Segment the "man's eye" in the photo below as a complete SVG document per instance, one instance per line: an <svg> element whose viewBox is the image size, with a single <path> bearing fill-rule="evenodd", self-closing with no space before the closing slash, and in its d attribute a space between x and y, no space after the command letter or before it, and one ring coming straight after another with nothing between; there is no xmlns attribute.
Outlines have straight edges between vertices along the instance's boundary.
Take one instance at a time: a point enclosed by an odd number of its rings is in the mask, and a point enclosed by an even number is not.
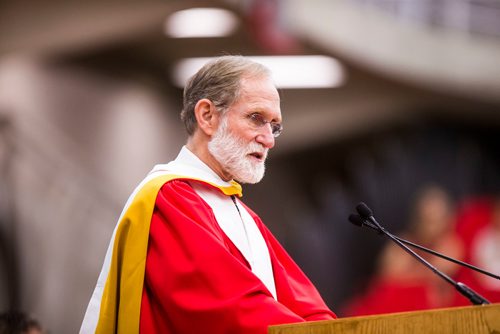
<svg viewBox="0 0 500 334"><path fill-rule="evenodd" d="M260 127L266 124L266 122L260 114L254 113L252 114L250 114L249 118L254 124L255 125Z"/></svg>

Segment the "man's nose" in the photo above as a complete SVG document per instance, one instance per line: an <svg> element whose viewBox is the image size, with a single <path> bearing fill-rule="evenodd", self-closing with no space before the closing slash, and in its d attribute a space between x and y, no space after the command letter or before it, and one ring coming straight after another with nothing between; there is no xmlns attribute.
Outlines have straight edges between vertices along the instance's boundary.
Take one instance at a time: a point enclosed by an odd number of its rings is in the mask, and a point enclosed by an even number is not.
<svg viewBox="0 0 500 334"><path fill-rule="evenodd" d="M275 138L272 132L271 126L267 123L266 125L261 128L263 129L260 129L259 133L256 138L256 141L266 148L269 149L273 148L275 144Z"/></svg>

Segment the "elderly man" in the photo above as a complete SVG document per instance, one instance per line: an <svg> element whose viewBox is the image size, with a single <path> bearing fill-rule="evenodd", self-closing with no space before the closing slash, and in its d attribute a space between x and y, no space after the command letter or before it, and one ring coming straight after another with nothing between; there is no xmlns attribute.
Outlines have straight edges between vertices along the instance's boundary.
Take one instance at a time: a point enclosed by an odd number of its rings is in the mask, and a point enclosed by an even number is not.
<svg viewBox="0 0 500 334"><path fill-rule="evenodd" d="M335 315L328 308L311 282L293 261L256 214L241 202L241 186L237 183L258 183L264 175L264 162L282 128L279 95L266 68L241 56L224 56L208 63L191 78L184 90L184 105L181 115L189 135L188 141L175 160L165 165L158 165L135 190L124 209L113 235L103 268L82 325L81 333L266 333L268 326L274 324L333 319Z"/></svg>

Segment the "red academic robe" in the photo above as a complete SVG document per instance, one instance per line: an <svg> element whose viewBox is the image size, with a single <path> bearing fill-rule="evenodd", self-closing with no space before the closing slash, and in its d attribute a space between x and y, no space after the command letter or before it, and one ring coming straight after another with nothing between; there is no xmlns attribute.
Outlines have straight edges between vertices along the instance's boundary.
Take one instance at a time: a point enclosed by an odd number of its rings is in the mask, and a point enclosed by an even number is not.
<svg viewBox="0 0 500 334"><path fill-rule="evenodd" d="M311 282L290 257L256 214L247 208L263 235L270 253L278 300L275 300L264 284L252 272L249 264L241 253L220 228L211 209L186 181L174 180L163 185L157 197L151 222L140 316L140 333L147 333L267 333L268 325L318 320L330 320L337 316L328 308Z"/></svg>

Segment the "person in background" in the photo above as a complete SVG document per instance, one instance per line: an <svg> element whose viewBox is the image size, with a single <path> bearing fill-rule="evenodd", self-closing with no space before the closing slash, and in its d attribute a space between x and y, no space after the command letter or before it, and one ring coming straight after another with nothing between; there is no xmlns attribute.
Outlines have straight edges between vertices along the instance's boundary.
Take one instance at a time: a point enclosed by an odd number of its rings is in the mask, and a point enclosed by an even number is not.
<svg viewBox="0 0 500 334"><path fill-rule="evenodd" d="M40 324L37 320L23 312L13 311L9 311L0 314L0 334L45 334Z"/></svg>
<svg viewBox="0 0 500 334"><path fill-rule="evenodd" d="M189 81L184 90L184 103L181 116L189 136L187 142L175 160L165 165L157 165L130 197L114 232L97 285L87 310L80 333L267 333L268 325L334 319L335 315L325 304L317 290L255 213L241 201L242 189L239 183L257 183L263 178L268 151L274 147L276 137L282 132L282 119L279 94L266 67L240 56L223 56L205 65Z"/></svg>
<svg viewBox="0 0 500 334"><path fill-rule="evenodd" d="M462 203L458 213L459 233L466 246L466 261L476 266L496 275L500 275L500 197L489 195L478 195L480 196L468 198ZM496 303L500 302L500 282L499 280L477 272L469 270L465 268L461 268L459 272L458 280L466 284L491 302ZM461 300L457 300L457 305L467 305Z"/></svg>
<svg viewBox="0 0 500 334"><path fill-rule="evenodd" d="M472 261L480 267L497 275L500 273L500 199L496 199L492 205L490 223L478 233L472 245ZM486 290L492 302L496 302L500 301L500 281L490 277L476 273L475 273L484 290Z"/></svg>

